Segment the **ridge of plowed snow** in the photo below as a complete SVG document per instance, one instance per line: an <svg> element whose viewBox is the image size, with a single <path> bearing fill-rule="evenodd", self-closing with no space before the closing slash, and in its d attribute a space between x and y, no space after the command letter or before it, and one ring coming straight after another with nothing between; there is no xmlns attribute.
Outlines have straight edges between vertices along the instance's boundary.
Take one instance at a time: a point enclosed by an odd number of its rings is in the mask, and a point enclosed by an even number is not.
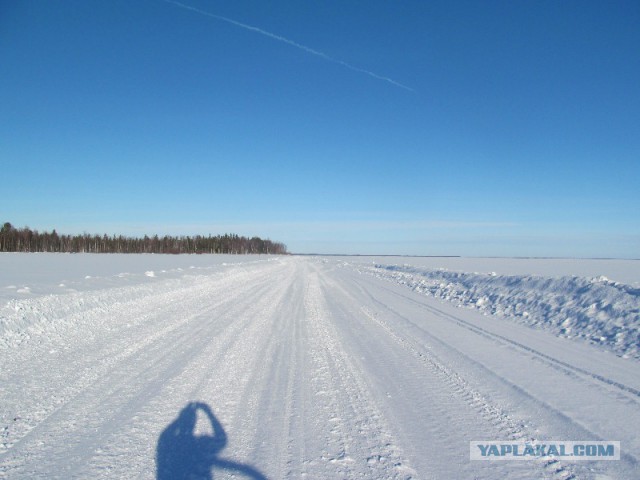
<svg viewBox="0 0 640 480"><path fill-rule="evenodd" d="M567 338L580 338L600 345L621 356L640 358L640 288L612 281L605 277L589 278L570 276L555 278L536 276L482 274L418 268L408 265L389 265L377 264L362 270L381 278L388 279L407 286L417 292L451 302L461 307L477 309L487 314L510 318L532 327L551 331L555 334Z"/></svg>

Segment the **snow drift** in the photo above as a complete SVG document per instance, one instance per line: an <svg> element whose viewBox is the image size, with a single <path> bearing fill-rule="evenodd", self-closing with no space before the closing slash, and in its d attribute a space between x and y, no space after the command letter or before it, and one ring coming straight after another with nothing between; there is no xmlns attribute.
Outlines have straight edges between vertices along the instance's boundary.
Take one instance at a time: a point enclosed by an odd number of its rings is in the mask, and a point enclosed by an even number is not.
<svg viewBox="0 0 640 480"><path fill-rule="evenodd" d="M510 318L533 327L551 331L557 335L569 338L579 338L597 344L624 357L640 358L640 288L612 281L605 277L588 278L573 276L555 278L525 275L505 275L458 272L419 268L408 265L389 265L377 264L364 269L370 274L406 285L415 291L454 303L461 307L474 308L489 314Z"/></svg>

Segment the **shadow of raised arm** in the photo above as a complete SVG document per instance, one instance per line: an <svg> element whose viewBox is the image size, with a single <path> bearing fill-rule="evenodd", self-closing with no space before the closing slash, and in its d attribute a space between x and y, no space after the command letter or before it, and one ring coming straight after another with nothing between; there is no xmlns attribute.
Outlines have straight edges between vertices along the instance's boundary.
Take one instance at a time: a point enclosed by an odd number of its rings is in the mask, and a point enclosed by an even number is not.
<svg viewBox="0 0 640 480"><path fill-rule="evenodd" d="M211 409L207 404L199 402L195 404L197 409L202 410L208 418L212 428L213 434L214 439L216 440L216 444L220 446L220 449L224 448L227 444L227 437L226 433L224 429L213 413Z"/></svg>

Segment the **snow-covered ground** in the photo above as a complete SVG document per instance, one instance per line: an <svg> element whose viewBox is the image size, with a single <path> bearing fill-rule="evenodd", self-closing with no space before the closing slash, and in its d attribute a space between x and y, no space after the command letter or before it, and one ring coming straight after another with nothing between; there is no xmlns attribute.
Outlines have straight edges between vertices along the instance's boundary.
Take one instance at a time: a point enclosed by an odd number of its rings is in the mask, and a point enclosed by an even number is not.
<svg viewBox="0 0 640 480"><path fill-rule="evenodd" d="M314 257L0 254L0 478L178 478L182 475L219 478L561 478L640 478L640 366L638 346L640 263L636 261L375 258L359 257ZM620 440L621 461L571 462L561 459L483 462L469 460L469 442L477 440L523 440Z"/></svg>
<svg viewBox="0 0 640 480"><path fill-rule="evenodd" d="M469 259L467 268L481 268L484 272L458 270L464 265L465 259L431 259L414 260L408 264L397 264L386 261L359 262L361 271L405 285L417 292L451 302L460 307L475 308L487 314L508 318L535 328L544 329L567 338L575 338L602 345L606 349L625 357L640 357L640 261L608 260L558 260L554 260L493 259ZM488 270L491 266L506 274ZM526 270L538 272L533 275ZM609 277L621 279L617 282ZM601 273L608 272L608 277Z"/></svg>

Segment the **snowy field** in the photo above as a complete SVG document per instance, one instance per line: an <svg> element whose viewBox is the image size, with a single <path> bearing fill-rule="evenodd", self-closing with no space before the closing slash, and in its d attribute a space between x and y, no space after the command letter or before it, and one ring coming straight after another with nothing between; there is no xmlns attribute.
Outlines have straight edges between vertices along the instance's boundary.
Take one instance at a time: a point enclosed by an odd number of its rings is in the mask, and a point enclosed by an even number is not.
<svg viewBox="0 0 640 480"><path fill-rule="evenodd" d="M640 479L640 265L639 261L364 257L320 257L0 254L0 478L113 478L390 479L475 478ZM524 461L470 461L469 442L482 440L621 441L621 460L576 462L550 458Z"/></svg>

